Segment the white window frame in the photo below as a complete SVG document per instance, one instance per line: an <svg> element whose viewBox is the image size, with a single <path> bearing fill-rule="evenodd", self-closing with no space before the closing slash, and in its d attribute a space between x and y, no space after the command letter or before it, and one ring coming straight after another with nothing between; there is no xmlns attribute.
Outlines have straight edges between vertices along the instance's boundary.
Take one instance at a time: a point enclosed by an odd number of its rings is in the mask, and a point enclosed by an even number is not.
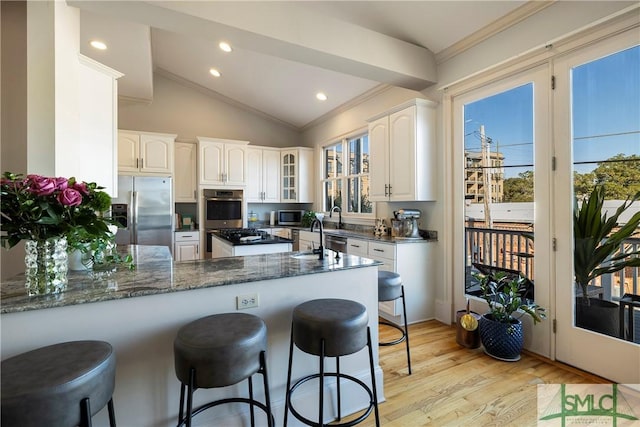
<svg viewBox="0 0 640 427"><path fill-rule="evenodd" d="M375 219L375 210L376 206L375 202L371 202L372 206L372 213L350 212L345 207L345 202L347 199L349 178L361 178L371 175L371 164L369 164L369 172L352 175L348 175L349 169L348 157L349 147L349 141L364 137L368 137L368 133L366 129L351 133L341 138L333 140L329 143L322 146L321 172L321 209L328 214L330 207L324 205L326 201L325 184L329 181L333 181L340 182L343 200L342 214L343 218L370 220ZM334 146L340 144L342 149L342 171L341 175L335 178L326 178L326 160L325 156L327 148Z"/></svg>

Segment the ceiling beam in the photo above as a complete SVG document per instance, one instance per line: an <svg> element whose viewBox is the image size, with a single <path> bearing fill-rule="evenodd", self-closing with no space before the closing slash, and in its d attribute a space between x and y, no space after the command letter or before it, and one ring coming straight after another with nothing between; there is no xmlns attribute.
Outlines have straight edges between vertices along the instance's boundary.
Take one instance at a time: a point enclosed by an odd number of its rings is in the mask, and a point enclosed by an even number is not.
<svg viewBox="0 0 640 427"><path fill-rule="evenodd" d="M91 12L109 15L146 24L156 28L208 39L215 43L222 39L228 40L237 47L384 83L419 91L437 82L436 62L433 53L427 49L330 17L313 14L292 2L183 2L97 1L67 0L68 4Z"/></svg>

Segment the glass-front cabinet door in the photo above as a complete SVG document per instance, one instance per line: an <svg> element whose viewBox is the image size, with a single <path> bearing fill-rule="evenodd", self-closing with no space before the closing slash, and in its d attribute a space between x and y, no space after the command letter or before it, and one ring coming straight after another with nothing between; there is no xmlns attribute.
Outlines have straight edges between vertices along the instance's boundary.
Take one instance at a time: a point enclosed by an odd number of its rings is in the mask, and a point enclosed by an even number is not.
<svg viewBox="0 0 640 427"><path fill-rule="evenodd" d="M293 201L297 201L298 196L296 191L297 161L297 156L295 152L283 152L281 164L282 170L282 195L281 200L282 202Z"/></svg>

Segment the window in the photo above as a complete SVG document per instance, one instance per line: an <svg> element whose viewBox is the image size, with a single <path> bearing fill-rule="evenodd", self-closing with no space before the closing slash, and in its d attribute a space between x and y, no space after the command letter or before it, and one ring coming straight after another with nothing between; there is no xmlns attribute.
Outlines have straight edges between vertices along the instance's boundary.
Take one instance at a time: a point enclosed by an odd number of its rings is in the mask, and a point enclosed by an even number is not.
<svg viewBox="0 0 640 427"><path fill-rule="evenodd" d="M324 168L323 185L323 210L328 211L334 206L338 206L343 209L343 214L373 214L373 205L369 197L369 148L368 135L366 134L342 140L324 148L323 153ZM346 160L346 169L342 166ZM347 197L343 204L343 195Z"/></svg>

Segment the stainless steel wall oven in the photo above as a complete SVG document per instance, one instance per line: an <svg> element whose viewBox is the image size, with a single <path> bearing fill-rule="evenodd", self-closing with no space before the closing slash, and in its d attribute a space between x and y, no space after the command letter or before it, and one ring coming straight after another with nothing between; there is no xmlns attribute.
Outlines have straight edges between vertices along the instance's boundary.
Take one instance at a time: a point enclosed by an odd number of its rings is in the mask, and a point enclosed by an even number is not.
<svg viewBox="0 0 640 427"><path fill-rule="evenodd" d="M213 230L232 228L242 228L243 220L243 190L209 189L203 190L204 213L204 226L206 234L206 251L209 257L212 250L211 245L211 234Z"/></svg>

